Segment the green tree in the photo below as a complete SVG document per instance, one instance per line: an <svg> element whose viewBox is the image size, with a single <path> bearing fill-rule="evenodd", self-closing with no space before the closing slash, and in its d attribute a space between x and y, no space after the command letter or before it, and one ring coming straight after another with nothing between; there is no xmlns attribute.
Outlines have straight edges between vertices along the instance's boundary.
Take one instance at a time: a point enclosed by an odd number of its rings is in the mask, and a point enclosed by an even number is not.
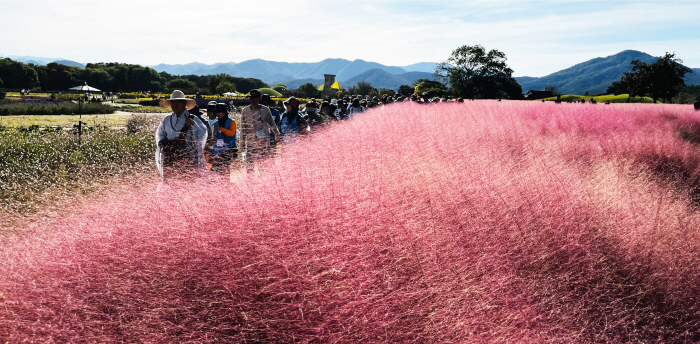
<svg viewBox="0 0 700 344"><path fill-rule="evenodd" d="M626 94L628 91L628 86L623 74L623 78L619 81L616 81L611 84L606 90L606 94L610 94L617 95Z"/></svg>
<svg viewBox="0 0 700 344"><path fill-rule="evenodd" d="M398 89L398 94L405 97L409 96L414 93L415 93L414 90L415 86L404 85L400 85Z"/></svg>
<svg viewBox="0 0 700 344"><path fill-rule="evenodd" d="M182 78L195 82L197 88L201 89L199 90L207 89L209 85L208 80L209 82L209 78L208 76L196 75L190 74L192 75L184 75L179 77Z"/></svg>
<svg viewBox="0 0 700 344"><path fill-rule="evenodd" d="M445 95L449 92L447 88L442 82L426 79L418 79L423 81L416 85L415 90L415 94L421 94L427 92L430 97L441 96Z"/></svg>
<svg viewBox="0 0 700 344"><path fill-rule="evenodd" d="M620 80L611 84L606 91L608 93L619 94L628 93L628 102L631 97L640 96L646 96L651 97L654 101L661 100L669 101L681 91L685 86L684 78L687 73L692 73L692 70L682 65L682 60L678 59L673 53L667 53L655 62L650 64L637 60L631 62L632 66L631 71L624 73Z"/></svg>
<svg viewBox="0 0 700 344"><path fill-rule="evenodd" d="M458 47L445 62L439 63L436 67L435 76L451 85L453 95L468 98L499 98L522 99L522 89L512 76L513 71L506 65L506 54L495 49L487 52L482 45L470 46L465 46Z"/></svg>
<svg viewBox="0 0 700 344"><path fill-rule="evenodd" d="M2 58L0 61L0 78L4 80L4 87L12 89L31 89L40 85L37 71L30 65L25 64L21 62L15 61L8 58Z"/></svg>
<svg viewBox="0 0 700 344"><path fill-rule="evenodd" d="M220 83L224 82L228 82L233 84L231 76L225 73L221 73L219 74L213 75L209 75L208 81L209 91L213 94L220 94L218 91L218 87Z"/></svg>
<svg viewBox="0 0 700 344"><path fill-rule="evenodd" d="M196 86L195 82L182 78L177 78L167 82L165 87L167 94L175 90L180 90L187 94L197 93Z"/></svg>
<svg viewBox="0 0 700 344"><path fill-rule="evenodd" d="M390 96L392 97L396 95L396 92L392 89L381 88L379 91L379 96L382 97L386 96Z"/></svg>
<svg viewBox="0 0 700 344"><path fill-rule="evenodd" d="M102 90L113 89L114 87L113 78L105 69L87 68L82 70L83 74L81 79L88 83L88 85L95 87Z"/></svg>
<svg viewBox="0 0 700 344"><path fill-rule="evenodd" d="M419 78L412 82L412 86L414 86L414 87L424 82L428 82L433 81L433 80L425 78Z"/></svg>
<svg viewBox="0 0 700 344"><path fill-rule="evenodd" d="M674 53L667 53L655 62L649 65L649 71L647 75L648 81L648 96L655 100L654 102L659 99L669 102L674 96L678 94L685 85L684 78L687 73L692 73L691 69L682 65L682 60L678 59Z"/></svg>
<svg viewBox="0 0 700 344"><path fill-rule="evenodd" d="M224 80L219 83L216 88L216 94L223 94L229 92L235 92L236 90L236 86L231 82L227 80Z"/></svg>
<svg viewBox="0 0 700 344"><path fill-rule="evenodd" d="M358 81L354 86L350 87L348 91L352 94L357 95L367 95L378 94L378 91L372 86L370 82L364 81Z"/></svg>
<svg viewBox="0 0 700 344"><path fill-rule="evenodd" d="M57 91L64 91L79 84L76 78L76 71L82 70L81 68L68 66L55 63L49 63L45 68L45 70L39 72L41 85L42 89L48 91L48 90Z"/></svg>
<svg viewBox="0 0 700 344"><path fill-rule="evenodd" d="M543 88L543 91L551 91L555 96L557 95L561 95L561 94L555 86L548 85Z"/></svg>
<svg viewBox="0 0 700 344"><path fill-rule="evenodd" d="M232 81L236 86L237 90L241 93L248 93L254 89L267 88L268 86L266 83L259 79L253 78L249 78L231 77Z"/></svg>
<svg viewBox="0 0 700 344"><path fill-rule="evenodd" d="M138 65L119 63L88 63L85 69L98 69L106 71L112 78L112 86L107 88L113 88L117 91L160 91L164 88L166 80L160 74L150 67L145 67Z"/></svg>
<svg viewBox="0 0 700 344"><path fill-rule="evenodd" d="M315 86L311 83L306 83L301 85L297 88L297 92L300 96L309 98L312 97L316 97L320 95L320 90L319 92L316 86Z"/></svg>

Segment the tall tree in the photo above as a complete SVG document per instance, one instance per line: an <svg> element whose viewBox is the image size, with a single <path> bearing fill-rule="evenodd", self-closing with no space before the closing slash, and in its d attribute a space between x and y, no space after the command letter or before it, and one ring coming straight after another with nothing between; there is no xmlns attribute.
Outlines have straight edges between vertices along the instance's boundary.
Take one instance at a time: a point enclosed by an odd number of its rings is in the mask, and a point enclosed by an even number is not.
<svg viewBox="0 0 700 344"><path fill-rule="evenodd" d="M398 89L398 94L404 96L409 96L414 93L414 90L415 86L404 85L400 85Z"/></svg>
<svg viewBox="0 0 700 344"><path fill-rule="evenodd" d="M506 54L495 49L488 51L481 45L458 47L445 62L439 63L436 67L435 76L446 82L451 86L453 95L468 98L503 98L518 99L522 98L522 89L512 76L513 71L506 65Z"/></svg>
<svg viewBox="0 0 700 344"><path fill-rule="evenodd" d="M379 89L379 95L380 97L389 96L393 97L397 94L396 93L393 89L380 88L382 89Z"/></svg>
<svg viewBox="0 0 700 344"><path fill-rule="evenodd" d="M40 85L38 75L35 69L30 65L25 64L21 62L12 60L8 58L2 58L0 61L0 78L2 78L4 82L4 87L14 89L30 89Z"/></svg>
<svg viewBox="0 0 700 344"><path fill-rule="evenodd" d="M421 95L419 94L427 93L431 97L439 96L443 96L447 95L448 91L447 87L441 82L427 79L420 79L418 80L424 80L417 84L415 88L415 93Z"/></svg>
<svg viewBox="0 0 700 344"><path fill-rule="evenodd" d="M364 81L359 81L353 86L349 88L349 92L356 95L369 95L378 94L378 91L372 86L370 82Z"/></svg>
<svg viewBox="0 0 700 344"><path fill-rule="evenodd" d="M223 82L227 82L232 84L235 85L232 80L231 76L225 73L218 73L220 74L213 75L209 75L208 78L209 91L213 94L219 94L219 84Z"/></svg>
<svg viewBox="0 0 700 344"><path fill-rule="evenodd" d="M682 65L682 60L676 57L674 53L667 53L655 62L649 65L648 78L648 95L656 102L657 98L669 102L685 85L684 78L687 73L692 73L691 69Z"/></svg>
<svg viewBox="0 0 700 344"><path fill-rule="evenodd" d="M692 70L682 65L682 60L678 59L674 53L667 53L655 62L650 64L637 60L631 62L632 66L631 71L623 74L620 81L615 82L607 89L607 93L619 94L626 93L629 95L628 102L631 97L638 96L646 96L651 97L654 101L661 100L669 101L680 92L685 85L684 78L687 73L692 73Z"/></svg>
<svg viewBox="0 0 700 344"><path fill-rule="evenodd" d="M297 94L304 97L316 97L320 95L320 91L311 83L306 83L301 85L300 85L297 90Z"/></svg>
<svg viewBox="0 0 700 344"><path fill-rule="evenodd" d="M165 88L166 92L169 93L175 90L180 90L187 94L192 94L197 92L196 83L187 79L183 78L177 78L167 82Z"/></svg>
<svg viewBox="0 0 700 344"><path fill-rule="evenodd" d="M225 93L231 92L235 92L236 91L236 87L231 81L225 80L220 82L217 86L216 90L216 94L218 94L222 95Z"/></svg>
<svg viewBox="0 0 700 344"><path fill-rule="evenodd" d="M556 87L551 85L548 85L543 88L543 91L549 91L553 93L551 94L557 95L561 95L561 94Z"/></svg>

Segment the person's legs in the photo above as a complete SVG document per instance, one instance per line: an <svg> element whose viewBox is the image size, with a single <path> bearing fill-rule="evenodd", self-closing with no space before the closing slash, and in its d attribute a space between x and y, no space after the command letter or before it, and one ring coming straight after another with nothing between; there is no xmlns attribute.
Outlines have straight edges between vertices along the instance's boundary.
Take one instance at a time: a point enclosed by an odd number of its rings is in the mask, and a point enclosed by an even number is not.
<svg viewBox="0 0 700 344"><path fill-rule="evenodd" d="M163 173L165 178L173 178L184 174L195 169L192 159L187 151L184 140L170 140L166 146L162 148L163 160Z"/></svg>

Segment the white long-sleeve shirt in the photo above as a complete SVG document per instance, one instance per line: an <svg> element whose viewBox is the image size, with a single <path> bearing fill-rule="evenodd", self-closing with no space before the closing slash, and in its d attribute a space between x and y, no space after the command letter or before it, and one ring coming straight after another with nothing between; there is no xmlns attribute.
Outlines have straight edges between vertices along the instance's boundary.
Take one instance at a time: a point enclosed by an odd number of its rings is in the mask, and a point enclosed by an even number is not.
<svg viewBox="0 0 700 344"><path fill-rule="evenodd" d="M204 157L204 147L208 136L206 127L196 116L192 120L196 123L185 135L186 146L189 154L199 168L205 168L206 164ZM168 115L162 120L157 129L155 135L156 144L163 139L174 139L180 136L180 132L185 124L186 120L190 112L186 111L178 117L174 112ZM162 169L160 165L161 164L159 150L156 151L156 161L160 170Z"/></svg>

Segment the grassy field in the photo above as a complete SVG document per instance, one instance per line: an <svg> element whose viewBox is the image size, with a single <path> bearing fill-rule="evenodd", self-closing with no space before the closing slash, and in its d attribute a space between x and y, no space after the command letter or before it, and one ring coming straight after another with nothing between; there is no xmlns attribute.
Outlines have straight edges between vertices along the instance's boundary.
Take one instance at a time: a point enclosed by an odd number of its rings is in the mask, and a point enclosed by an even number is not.
<svg viewBox="0 0 700 344"><path fill-rule="evenodd" d="M628 103L628 95L623 94L621 95L603 95L599 96L565 95L561 95L561 102L572 102L579 101L584 98L589 103L591 99L595 99L599 103L604 103L608 101L612 103ZM629 99L629 103L652 103L654 99L647 97L633 97ZM556 100L556 97L549 98L545 98L545 101L552 101Z"/></svg>
<svg viewBox="0 0 700 344"><path fill-rule="evenodd" d="M0 336L7 342L92 342L303 343L700 343L700 150L700 120L691 106L658 104L618 104L614 106L501 101L476 101L428 105L405 103L374 109L301 138L286 140L276 158L258 161L259 172L234 171L232 175L175 181L113 184L102 196L50 219L40 218L27 230L7 231L0 241ZM122 159L106 155L102 164Z"/></svg>
<svg viewBox="0 0 700 344"><path fill-rule="evenodd" d="M99 115L82 115L82 117L77 115L55 115L15 116L0 116L0 126L25 127L36 125L40 127L51 127L56 126L66 128L71 128L78 123L80 118L89 126L124 127L131 114L138 112L132 111L117 114ZM162 115L154 114L152 115L159 117ZM129 111L125 109L124 111Z"/></svg>
<svg viewBox="0 0 700 344"><path fill-rule="evenodd" d="M82 194L91 190L115 177L122 177L154 170L153 157L155 146L153 135L158 122L159 115L119 116L110 115L110 120L105 116L97 116L94 120L99 126L94 125L86 115L82 120L89 123L79 141L75 130L51 129L51 125L61 127L77 122L77 116L38 116L31 126L27 126L28 118L17 118L21 126L0 126L0 213L4 216L11 213L30 214L37 211L47 204L51 204L67 195ZM131 131L108 129L110 125L127 126L127 122L139 119L140 126L136 126ZM144 120L139 117L150 116L154 120ZM72 117L73 121L66 122L67 117Z"/></svg>
<svg viewBox="0 0 700 344"><path fill-rule="evenodd" d="M77 124L80 118L85 122L92 126L99 125L111 127L116 126L124 126L128 116L120 114L112 114L108 115L85 115L81 116L75 115L50 115L46 116L42 115L26 116L4 116L0 117L0 125L4 126L23 127L27 127L32 125L36 125L40 127L48 127L57 126L67 128Z"/></svg>

